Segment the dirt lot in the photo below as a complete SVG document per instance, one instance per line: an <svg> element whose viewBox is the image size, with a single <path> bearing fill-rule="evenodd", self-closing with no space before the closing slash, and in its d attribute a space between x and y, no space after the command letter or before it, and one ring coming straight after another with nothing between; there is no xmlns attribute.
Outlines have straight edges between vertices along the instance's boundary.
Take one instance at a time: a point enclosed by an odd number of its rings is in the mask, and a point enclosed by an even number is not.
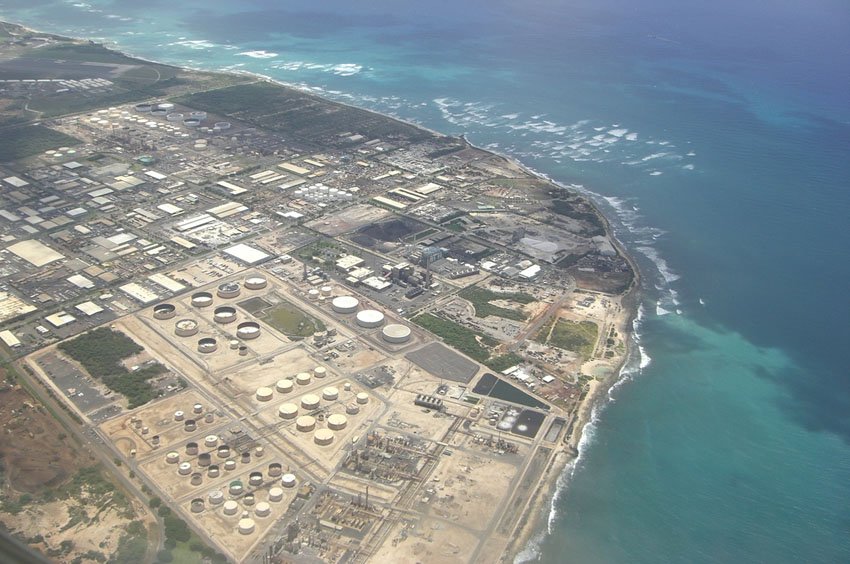
<svg viewBox="0 0 850 564"><path fill-rule="evenodd" d="M2 435L0 442L0 458L5 478L15 491L33 493L60 483L72 475L80 468L94 463L94 459L78 449L73 448L62 429L45 408L38 403L22 388L13 388L0 391L0 431Z"/></svg>
<svg viewBox="0 0 850 564"><path fill-rule="evenodd" d="M66 436L63 429L44 407L36 401L23 388L13 387L0 390L0 465L2 469L2 483L0 487L0 523L15 536L56 561L69 562L84 554L99 553L107 557L114 553L128 524L137 516L126 497L96 470L96 460Z"/></svg>

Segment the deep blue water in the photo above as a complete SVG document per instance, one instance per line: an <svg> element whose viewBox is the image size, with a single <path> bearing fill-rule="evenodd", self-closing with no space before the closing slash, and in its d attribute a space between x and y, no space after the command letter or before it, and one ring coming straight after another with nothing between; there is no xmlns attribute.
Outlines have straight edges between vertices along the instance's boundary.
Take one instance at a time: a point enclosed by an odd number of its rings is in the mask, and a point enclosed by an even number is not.
<svg viewBox="0 0 850 564"><path fill-rule="evenodd" d="M46 30L102 39L143 57L198 67L243 69L309 88L326 95L410 119L446 133L465 133L472 142L506 153L561 182L587 188L614 221L618 235L638 258L645 274L644 311L639 330L644 368L632 367L589 429L577 468L565 475L547 531L529 553L546 562L654 563L663 562L850 562L850 242L850 6L843 0L725 0L428 1L316 2L267 0L193 3L105 1L0 1L1 16Z"/></svg>

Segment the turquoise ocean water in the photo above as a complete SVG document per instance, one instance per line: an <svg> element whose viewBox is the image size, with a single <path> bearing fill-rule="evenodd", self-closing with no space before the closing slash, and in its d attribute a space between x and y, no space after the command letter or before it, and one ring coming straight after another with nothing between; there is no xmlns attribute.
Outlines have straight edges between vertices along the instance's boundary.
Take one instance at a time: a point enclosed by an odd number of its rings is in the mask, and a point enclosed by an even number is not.
<svg viewBox="0 0 850 564"><path fill-rule="evenodd" d="M643 306L636 326L640 349L587 430L578 463L562 476L558 494L544 511L545 528L521 557L544 562L645 563L674 562L850 562L850 228L850 5L840 0L729 1L618 0L418 2L254 1L170 2L0 0L0 16L41 29L100 39L138 56L182 65L256 72L335 98L402 117L510 155L554 180L586 189L608 215L644 272Z"/></svg>

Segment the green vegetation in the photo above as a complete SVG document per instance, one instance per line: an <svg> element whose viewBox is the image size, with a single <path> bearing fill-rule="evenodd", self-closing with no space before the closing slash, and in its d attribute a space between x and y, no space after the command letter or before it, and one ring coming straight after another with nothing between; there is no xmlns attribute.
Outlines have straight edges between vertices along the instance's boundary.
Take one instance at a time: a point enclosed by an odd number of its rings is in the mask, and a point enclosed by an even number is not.
<svg viewBox="0 0 850 564"><path fill-rule="evenodd" d="M488 367L497 372L501 372L506 369L521 363L525 360L520 356L514 353L508 353L488 359L485 363Z"/></svg>
<svg viewBox="0 0 850 564"><path fill-rule="evenodd" d="M16 126L5 130L0 135L0 161L5 162L30 157L42 153L47 150L63 146L73 146L82 142L75 138L41 125Z"/></svg>
<svg viewBox="0 0 850 564"><path fill-rule="evenodd" d="M480 362L484 362L491 357L489 347L495 347L498 343L495 339L448 320L426 313L413 318L414 322L443 339L450 345L470 357Z"/></svg>
<svg viewBox="0 0 850 564"><path fill-rule="evenodd" d="M382 138L404 136L414 141L429 138L431 134L414 126L393 120L361 109L332 102L304 92L265 82L256 82L190 94L174 99L178 103L235 119L266 129L311 140L326 142L330 136L337 137L341 131L359 131L373 138Z"/></svg>
<svg viewBox="0 0 850 564"><path fill-rule="evenodd" d="M534 297L526 293L498 293L478 287L470 286L461 291L458 295L462 298L468 300L475 307L475 315L482 318L491 315L515 321L526 321L527 315L521 311L509 309L493 305L489 302L499 299L513 301L523 304L527 304L535 301Z"/></svg>
<svg viewBox="0 0 850 564"><path fill-rule="evenodd" d="M58 346L61 351L82 364L93 377L101 380L110 389L127 397L130 409L143 405L156 397L157 393L148 380L166 371L165 367L157 363L152 364L131 372L121 364L121 360L140 352L144 349L122 333L106 328L99 328L69 341L63 342Z"/></svg>
<svg viewBox="0 0 850 564"><path fill-rule="evenodd" d="M283 302L266 312L262 319L274 328L288 336L295 337L306 337L310 336L315 332L325 330L325 325L319 320L308 315L289 302Z"/></svg>
<svg viewBox="0 0 850 564"><path fill-rule="evenodd" d="M554 325L557 320L557 316L551 316L546 322L535 334L532 338L532 340L541 344L546 344L547 341Z"/></svg>
<svg viewBox="0 0 850 564"><path fill-rule="evenodd" d="M566 350L574 351L581 355L581 357L586 359L590 357L596 342L598 334L598 328L596 324L590 321L575 322L559 318L552 331L548 341L550 345Z"/></svg>
<svg viewBox="0 0 850 564"><path fill-rule="evenodd" d="M111 563L142 562L144 558L147 548L147 530L141 521L133 521L128 525L124 534L120 537L117 551L112 556L109 561Z"/></svg>

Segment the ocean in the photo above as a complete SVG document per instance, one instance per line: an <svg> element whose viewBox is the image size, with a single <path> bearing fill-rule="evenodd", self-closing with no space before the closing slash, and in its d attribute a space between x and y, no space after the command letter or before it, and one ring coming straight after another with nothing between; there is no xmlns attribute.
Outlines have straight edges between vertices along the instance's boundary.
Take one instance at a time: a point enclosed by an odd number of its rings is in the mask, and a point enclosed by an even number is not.
<svg viewBox="0 0 850 564"><path fill-rule="evenodd" d="M38 29L99 40L136 55L182 66L255 72L334 98L397 116L511 156L556 181L586 191L611 219L617 235L636 257L644 274L641 313L634 326L639 348L606 401L598 405L581 445L579 461L565 471L550 507L543 508L543 529L518 560L585 563L850 562L850 228L850 104L850 6L843 0L717 0L710 2L671 0L580 0L367 2L246 1L171 2L0 0L0 16Z"/></svg>

